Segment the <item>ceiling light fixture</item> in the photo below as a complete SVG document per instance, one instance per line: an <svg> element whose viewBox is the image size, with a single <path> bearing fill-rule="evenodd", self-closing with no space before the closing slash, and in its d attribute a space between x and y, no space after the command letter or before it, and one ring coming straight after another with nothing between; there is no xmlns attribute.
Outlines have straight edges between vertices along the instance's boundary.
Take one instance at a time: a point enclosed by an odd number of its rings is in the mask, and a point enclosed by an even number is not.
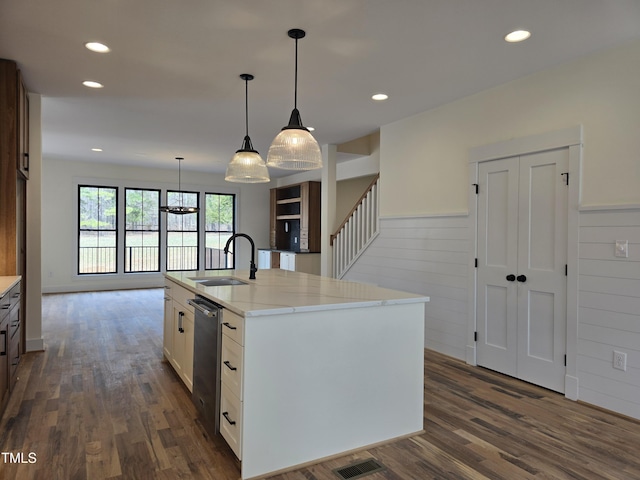
<svg viewBox="0 0 640 480"><path fill-rule="evenodd" d="M253 75L244 73L239 77L245 81L245 120L246 132L241 149L237 150L227 167L225 178L226 181L240 183L260 183L269 182L270 179L267 167L260 155L253 147L248 131L248 82L254 78Z"/></svg>
<svg viewBox="0 0 640 480"><path fill-rule="evenodd" d="M372 97L371 98L376 101L383 101L387 99L388 99L388 95L383 93L379 93L372 95Z"/></svg>
<svg viewBox="0 0 640 480"><path fill-rule="evenodd" d="M163 212L180 215L195 213L199 211L199 207L194 207L184 206L183 197L183 193L181 189L181 163L184 158L182 157L176 157L176 160L178 160L179 170L179 180L178 191L180 198L180 205L174 206L161 206L159 211Z"/></svg>
<svg viewBox="0 0 640 480"><path fill-rule="evenodd" d="M523 41L531 37L531 33L529 31L523 30L517 30L508 34L504 37L505 41L509 42L510 43L515 43Z"/></svg>
<svg viewBox="0 0 640 480"><path fill-rule="evenodd" d="M298 29L292 29L287 32L289 37L295 39L295 75L294 108L291 114L289 122L275 138L269 149L267 157L267 166L291 170L309 170L322 168L322 154L318 143L315 139L303 125L300 114L297 108L298 49L298 40L305 37L305 31Z"/></svg>
<svg viewBox="0 0 640 480"><path fill-rule="evenodd" d="M109 47L107 45L97 42L88 42L84 44L86 48L94 52L101 53L107 53L111 51Z"/></svg>
<svg viewBox="0 0 640 480"><path fill-rule="evenodd" d="M83 85L90 88L99 89L104 87L101 83L87 80L82 82Z"/></svg>

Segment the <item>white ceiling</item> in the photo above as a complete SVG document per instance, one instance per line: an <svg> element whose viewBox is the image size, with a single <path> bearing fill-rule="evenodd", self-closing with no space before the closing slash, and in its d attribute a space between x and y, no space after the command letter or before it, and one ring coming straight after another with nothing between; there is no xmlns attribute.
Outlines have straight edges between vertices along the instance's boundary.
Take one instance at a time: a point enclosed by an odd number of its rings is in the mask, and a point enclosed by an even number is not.
<svg viewBox="0 0 640 480"><path fill-rule="evenodd" d="M543 69L547 69L595 51L640 38L640 0L100 0L0 0L0 57L18 61L28 89L42 95L43 157L175 168L174 156L184 156L183 169L222 173L244 136L244 83L238 76L247 72L256 76L249 84L249 130L254 146L265 157L273 137L287 123L293 106L294 41L287 36L289 28L303 28L308 35L299 42L299 108L305 125L317 128L314 133L320 144L342 143L376 131L380 126ZM520 27L532 31L532 37L521 44L507 44L503 35ZM112 47L109 54L95 54L83 48L86 41L100 41ZM106 86L96 91L80 85L83 80L97 80ZM371 101L372 93L383 91L391 97L383 103ZM91 153L92 146L105 149L102 153Z"/></svg>

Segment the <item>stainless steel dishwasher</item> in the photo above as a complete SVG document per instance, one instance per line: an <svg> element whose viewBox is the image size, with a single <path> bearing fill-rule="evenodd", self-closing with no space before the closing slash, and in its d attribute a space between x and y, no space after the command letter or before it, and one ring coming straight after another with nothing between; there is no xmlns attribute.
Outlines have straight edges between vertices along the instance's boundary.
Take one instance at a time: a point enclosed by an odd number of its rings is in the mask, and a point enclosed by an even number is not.
<svg viewBox="0 0 640 480"><path fill-rule="evenodd" d="M219 433L220 391L221 325L223 308L206 298L197 295L196 298L187 300L195 309L193 382L192 398L204 428L211 438Z"/></svg>

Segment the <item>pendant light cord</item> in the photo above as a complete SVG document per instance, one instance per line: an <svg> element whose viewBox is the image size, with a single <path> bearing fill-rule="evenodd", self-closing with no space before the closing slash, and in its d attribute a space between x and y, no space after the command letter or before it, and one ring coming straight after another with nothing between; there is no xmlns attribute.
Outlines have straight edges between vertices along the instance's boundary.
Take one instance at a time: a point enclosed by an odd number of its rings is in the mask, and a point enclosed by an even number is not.
<svg viewBox="0 0 640 480"><path fill-rule="evenodd" d="M248 136L248 79L249 78L245 77L245 116L246 132L246 136Z"/></svg>
<svg viewBox="0 0 640 480"><path fill-rule="evenodd" d="M298 72L298 39L296 36L295 41L295 76L294 97L294 109L297 109L297 94Z"/></svg>

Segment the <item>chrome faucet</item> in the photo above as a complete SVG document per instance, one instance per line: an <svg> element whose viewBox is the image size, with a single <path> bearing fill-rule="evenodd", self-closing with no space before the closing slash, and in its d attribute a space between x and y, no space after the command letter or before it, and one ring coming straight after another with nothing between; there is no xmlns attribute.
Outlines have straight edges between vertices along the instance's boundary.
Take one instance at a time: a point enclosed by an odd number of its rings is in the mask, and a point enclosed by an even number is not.
<svg viewBox="0 0 640 480"><path fill-rule="evenodd" d="M242 237L247 238L251 245L251 253L250 272L249 279L256 279L256 275L257 269L255 262L255 246L254 242L252 238L246 234L242 233L235 233L227 241L223 251L224 251L225 255L228 254L230 243L237 237Z"/></svg>

